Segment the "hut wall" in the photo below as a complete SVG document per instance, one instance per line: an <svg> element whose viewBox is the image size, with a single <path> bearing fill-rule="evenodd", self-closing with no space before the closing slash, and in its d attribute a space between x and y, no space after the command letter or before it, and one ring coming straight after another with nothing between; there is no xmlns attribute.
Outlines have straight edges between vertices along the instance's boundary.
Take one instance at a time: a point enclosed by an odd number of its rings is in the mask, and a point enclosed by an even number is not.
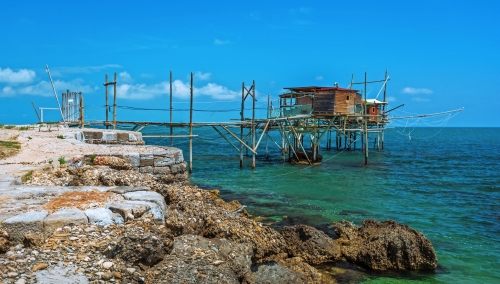
<svg viewBox="0 0 500 284"><path fill-rule="evenodd" d="M312 97L310 96L306 96L302 97L297 97L296 102L297 106L298 105L312 104Z"/></svg>
<svg viewBox="0 0 500 284"><path fill-rule="evenodd" d="M319 92L315 94L313 102L313 114L333 114L334 112L335 98L335 94L331 92Z"/></svg>
<svg viewBox="0 0 500 284"><path fill-rule="evenodd" d="M356 97L356 93L354 92L345 91L337 90L335 93L335 105L334 112L337 113L345 114L354 113L354 109Z"/></svg>
<svg viewBox="0 0 500 284"><path fill-rule="evenodd" d="M368 118L372 121L377 121L378 119L378 115L380 115L380 105L368 105L367 108L367 113L370 117Z"/></svg>

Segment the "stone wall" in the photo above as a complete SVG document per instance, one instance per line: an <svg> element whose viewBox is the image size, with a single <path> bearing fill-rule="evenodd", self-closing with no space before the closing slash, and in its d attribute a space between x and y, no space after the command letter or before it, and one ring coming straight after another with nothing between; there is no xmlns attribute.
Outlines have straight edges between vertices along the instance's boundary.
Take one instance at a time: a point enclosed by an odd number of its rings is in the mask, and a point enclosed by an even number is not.
<svg viewBox="0 0 500 284"><path fill-rule="evenodd" d="M110 144L133 145L144 145L141 132L120 131L114 130L104 130L88 129L90 130L74 131L63 134L64 138L75 139L86 143L93 144Z"/></svg>
<svg viewBox="0 0 500 284"><path fill-rule="evenodd" d="M107 157L105 156L116 157L122 159L129 163L133 167L131 168L142 173L147 173L155 175L170 177L170 178L178 180L183 176L183 179L187 179L185 176L187 166L184 160L182 149L166 147L152 146L145 149L150 148L152 149L149 151L137 152L129 151L106 153L87 153L83 154L85 163L93 163L92 159L99 157Z"/></svg>

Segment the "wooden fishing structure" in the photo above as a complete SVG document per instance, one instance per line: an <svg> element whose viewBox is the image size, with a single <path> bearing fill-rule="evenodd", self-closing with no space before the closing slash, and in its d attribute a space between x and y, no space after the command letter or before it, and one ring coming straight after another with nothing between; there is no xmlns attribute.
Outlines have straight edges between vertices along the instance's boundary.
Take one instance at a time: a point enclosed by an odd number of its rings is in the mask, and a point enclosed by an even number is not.
<svg viewBox="0 0 500 284"><path fill-rule="evenodd" d="M83 127L87 124L99 124L116 129L118 125L129 126L128 130L141 131L148 126L160 126L170 130L169 135L144 135L143 138L170 138L170 146L174 145L173 138L189 138L189 171L193 170L193 158L192 153L193 141L198 135L193 134L193 128L202 127L211 127L239 153L239 165L243 167L244 155L251 153L251 169L255 168L257 152L265 136L265 154L268 158L269 140L281 150L282 155L288 155L288 162L300 164L317 164L321 162L320 145L326 139L326 149L346 150L357 149L358 142L364 154L364 165L368 164L370 135L374 140L374 149L379 151L384 149L384 132L389 121L386 114L395 109L387 110L387 83L390 79L386 70L384 79L368 81L366 72L363 81L355 82L353 74L350 85L346 88L340 88L336 82L333 86L286 87L283 94L279 96L279 105L273 106L269 95L266 117L260 118L255 117L256 104L256 85L254 80L250 86L242 84L240 118L227 122L193 122L193 111L194 84L192 72L190 78L190 97L189 122L174 122L172 115L173 111L172 94L172 73L170 70L170 118L169 122L137 121L117 121L117 85L116 72L112 82L108 82L108 75L105 76L105 103L106 113L104 121L84 121L84 112L83 97L80 98L80 121L67 120L68 124ZM367 99L367 84L384 83L377 96L371 99ZM108 86L114 85L112 120L109 119ZM173 128L189 128L189 135L177 135L173 133ZM244 110L251 99L251 116L247 117ZM279 133L280 141L272 137L271 132ZM353 88L354 85L362 85L362 91ZM383 90L382 100L377 99Z"/></svg>

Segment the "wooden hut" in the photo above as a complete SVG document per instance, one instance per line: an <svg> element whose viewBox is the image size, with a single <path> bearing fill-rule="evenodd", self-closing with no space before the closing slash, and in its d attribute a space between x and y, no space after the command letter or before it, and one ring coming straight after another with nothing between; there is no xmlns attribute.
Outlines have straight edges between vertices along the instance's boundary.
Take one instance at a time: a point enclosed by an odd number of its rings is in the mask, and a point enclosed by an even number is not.
<svg viewBox="0 0 500 284"><path fill-rule="evenodd" d="M337 86L331 87L309 86L311 87L297 87L283 88L291 92L279 96L286 101L286 98L296 98L293 104L298 105L311 104L312 108L312 114L317 115L330 115L349 114L360 113L360 106L362 102L361 97L357 90L342 88Z"/></svg>
<svg viewBox="0 0 500 284"><path fill-rule="evenodd" d="M387 104L387 102L377 101L379 100L373 99L367 99L366 101L367 115L369 115L369 120L372 121L376 121L380 120L381 109L383 105Z"/></svg>

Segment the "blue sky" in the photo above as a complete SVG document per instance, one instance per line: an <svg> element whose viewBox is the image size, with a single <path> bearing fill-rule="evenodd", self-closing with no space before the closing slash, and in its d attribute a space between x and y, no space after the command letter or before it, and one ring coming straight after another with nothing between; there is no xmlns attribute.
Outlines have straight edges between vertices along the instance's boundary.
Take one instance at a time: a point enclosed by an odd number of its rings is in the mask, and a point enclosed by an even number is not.
<svg viewBox="0 0 500 284"><path fill-rule="evenodd" d="M59 95L67 89L84 92L87 120L104 119L104 77L107 72L111 81L114 72L118 73L118 105L146 108L169 108L168 84L169 70L173 71L175 121L187 121L189 95L189 73L195 73L195 109L206 110L195 114L195 121L227 120L238 117L238 111L220 112L216 110L236 110L240 105L242 81L249 85L255 80L259 107L267 107L267 94L276 100L283 87L317 85L332 86L337 81L341 87L347 87L353 73L356 81L362 80L366 71L370 80L383 79L385 70L389 70L388 96L391 108L405 103L394 115L433 113L466 107L464 111L452 118L446 126L500 126L497 113L500 108L500 37L500 1L433 1L129 1L10 1L3 3L0 12L2 42L0 49L0 123L9 124L33 123L37 121L31 102L38 107L57 107L45 68L48 63ZM134 111L118 109L118 120L168 121L169 113L162 111ZM382 86L374 84L368 86L368 97L375 97ZM45 112L46 119L59 120L58 112Z"/></svg>

